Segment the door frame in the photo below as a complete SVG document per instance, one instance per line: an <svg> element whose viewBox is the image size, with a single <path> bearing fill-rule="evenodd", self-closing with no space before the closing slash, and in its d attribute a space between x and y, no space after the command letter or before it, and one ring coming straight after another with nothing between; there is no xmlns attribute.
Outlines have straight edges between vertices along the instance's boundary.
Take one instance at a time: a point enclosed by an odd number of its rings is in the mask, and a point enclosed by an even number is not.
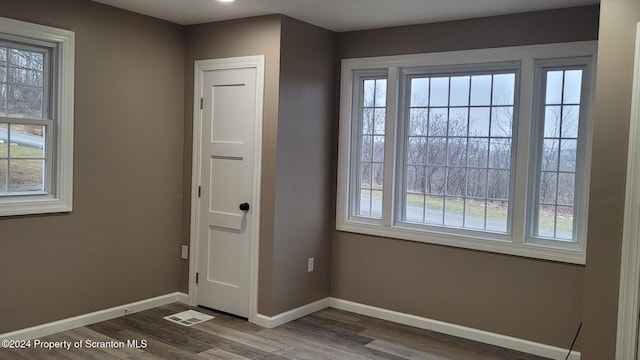
<svg viewBox="0 0 640 360"><path fill-rule="evenodd" d="M640 304L640 166L640 116L640 21L636 29L635 54L631 113L629 137L627 173L622 248L617 333L616 360L638 359L638 355Z"/></svg>
<svg viewBox="0 0 640 360"><path fill-rule="evenodd" d="M261 177L262 140L264 89L264 70L265 56L261 55L251 56L202 60L194 61L193 131L193 147L191 195L191 217L188 296L190 305L195 306L197 297L196 274L198 266L197 262L199 251L198 247L199 231L199 211L200 199L198 195L198 189L201 175L202 121L203 112L200 108L200 99L204 96L203 81L205 72L210 71L230 69L256 68L256 91L254 145L253 188L251 211L254 217L251 228L249 291L249 321L253 323L257 322L258 308L258 284L259 264Z"/></svg>

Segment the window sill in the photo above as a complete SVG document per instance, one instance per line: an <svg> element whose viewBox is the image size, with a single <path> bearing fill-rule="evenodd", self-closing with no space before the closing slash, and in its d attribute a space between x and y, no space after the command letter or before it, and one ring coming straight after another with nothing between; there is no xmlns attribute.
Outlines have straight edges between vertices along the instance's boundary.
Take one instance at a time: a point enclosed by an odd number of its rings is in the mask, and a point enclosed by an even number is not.
<svg viewBox="0 0 640 360"><path fill-rule="evenodd" d="M339 231L362 234L401 240L405 240L488 252L502 254L581 265L586 264L586 254L584 249L554 246L546 244L522 243L515 242L504 236L498 234L494 237L483 234L453 234L429 230L424 230L413 228L400 224L389 226L360 222L351 220L338 223L335 229Z"/></svg>
<svg viewBox="0 0 640 360"><path fill-rule="evenodd" d="M44 214L70 212L72 211L71 199L64 200L47 195L34 195L32 196L26 196L0 199L0 217L9 216Z"/></svg>

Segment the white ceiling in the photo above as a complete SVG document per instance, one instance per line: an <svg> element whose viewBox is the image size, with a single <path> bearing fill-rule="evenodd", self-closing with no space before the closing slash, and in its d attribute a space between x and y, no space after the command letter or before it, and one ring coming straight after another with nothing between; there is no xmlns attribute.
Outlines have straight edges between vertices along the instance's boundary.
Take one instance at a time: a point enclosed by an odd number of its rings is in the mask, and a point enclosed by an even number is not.
<svg viewBox="0 0 640 360"><path fill-rule="evenodd" d="M120 8L185 25L271 14L283 14L325 28L336 31L346 31L470 18L584 5L600 3L600 0L237 0L233 3L221 3L215 0L92 0Z"/></svg>

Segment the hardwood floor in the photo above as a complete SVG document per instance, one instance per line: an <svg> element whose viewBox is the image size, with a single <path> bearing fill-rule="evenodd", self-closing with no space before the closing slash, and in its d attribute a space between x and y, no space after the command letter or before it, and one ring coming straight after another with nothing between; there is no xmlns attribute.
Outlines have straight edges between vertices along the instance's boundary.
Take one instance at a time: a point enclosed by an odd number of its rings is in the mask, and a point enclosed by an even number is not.
<svg viewBox="0 0 640 360"><path fill-rule="evenodd" d="M0 359L86 359L90 360L113 359L149 360L162 359L198 360L209 359L235 360L240 359L260 360L281 359L309 360L380 359L471 360L505 359L516 360L542 360L542 358L497 347L329 308L273 329L265 329L229 315L201 308L192 309L215 316L212 320L190 327L186 327L164 320L165 316L192 308L176 303L123 317L41 338L40 341L59 342L71 349L0 349ZM127 343L136 340L139 348ZM82 342L82 348L74 348L77 342Z"/></svg>

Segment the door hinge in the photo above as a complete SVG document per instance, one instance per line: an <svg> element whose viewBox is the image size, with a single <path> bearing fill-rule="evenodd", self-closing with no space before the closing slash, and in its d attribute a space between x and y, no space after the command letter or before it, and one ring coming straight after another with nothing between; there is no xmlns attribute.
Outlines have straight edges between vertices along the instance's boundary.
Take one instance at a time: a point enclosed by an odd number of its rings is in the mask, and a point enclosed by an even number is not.
<svg viewBox="0 0 640 360"><path fill-rule="evenodd" d="M198 196L200 199L201 195L201 186L198 186Z"/></svg>
<svg viewBox="0 0 640 360"><path fill-rule="evenodd" d="M199 274L197 271L196 276L196 284L200 283L199 282Z"/></svg>
<svg viewBox="0 0 640 360"><path fill-rule="evenodd" d="M203 98L201 98L200 101L200 108L202 111L203 107Z"/></svg>

